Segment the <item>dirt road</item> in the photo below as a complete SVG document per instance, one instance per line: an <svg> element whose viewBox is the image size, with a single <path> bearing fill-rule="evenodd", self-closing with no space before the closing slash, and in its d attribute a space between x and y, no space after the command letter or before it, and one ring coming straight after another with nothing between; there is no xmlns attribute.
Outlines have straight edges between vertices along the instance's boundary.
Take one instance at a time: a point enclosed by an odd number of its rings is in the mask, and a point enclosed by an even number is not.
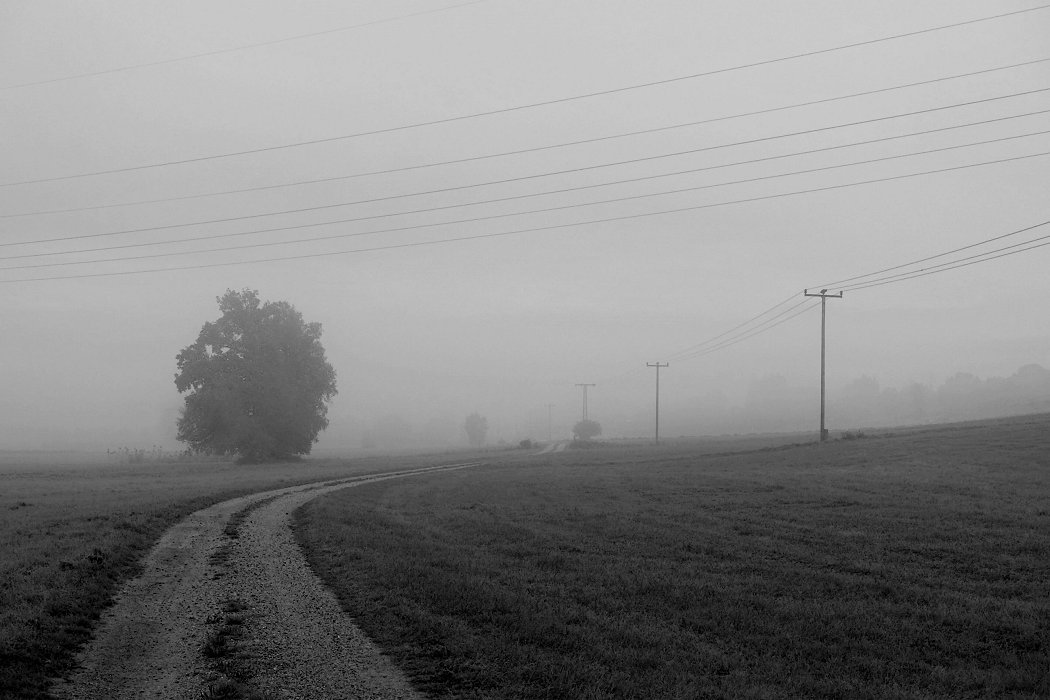
<svg viewBox="0 0 1050 700"><path fill-rule="evenodd" d="M52 692L62 700L165 698L196 698L227 676L241 677L250 688L280 698L419 698L399 670L356 627L327 588L310 572L290 530L289 514L305 502L333 491L379 480L408 477L433 471L467 468L476 464L458 464L297 486L236 498L196 512L169 530L145 558L143 574L125 585L113 606L105 612L92 641L78 657L80 669L67 681L58 682Z"/></svg>

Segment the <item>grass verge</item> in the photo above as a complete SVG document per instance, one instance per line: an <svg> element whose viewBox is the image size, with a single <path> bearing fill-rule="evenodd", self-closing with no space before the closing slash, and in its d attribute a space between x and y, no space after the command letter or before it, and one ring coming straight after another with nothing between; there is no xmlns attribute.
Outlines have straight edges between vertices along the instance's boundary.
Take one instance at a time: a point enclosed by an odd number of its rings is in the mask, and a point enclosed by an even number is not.
<svg viewBox="0 0 1050 700"><path fill-rule="evenodd" d="M605 449L556 455L538 462L364 485L312 501L297 512L297 535L312 565L358 622L434 698L688 698L693 697L1050 698L1050 418L1045 416L742 454L700 455L685 449Z"/></svg>

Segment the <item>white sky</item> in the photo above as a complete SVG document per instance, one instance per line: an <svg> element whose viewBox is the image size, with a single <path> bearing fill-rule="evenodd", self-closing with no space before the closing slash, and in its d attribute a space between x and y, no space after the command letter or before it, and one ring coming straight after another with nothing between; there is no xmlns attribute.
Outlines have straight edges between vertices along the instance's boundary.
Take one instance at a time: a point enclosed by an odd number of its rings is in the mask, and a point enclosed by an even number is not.
<svg viewBox="0 0 1050 700"><path fill-rule="evenodd" d="M656 86L430 126L233 157L37 183L10 184L292 144L508 108L754 63L1034 7L1036 3L954 0L673 2L669 0L489 0L457 7L454 0L323 2L72 2L13 0L0 4L0 260L0 268L70 262L62 266L0 270L0 449L174 445L175 356L218 311L214 298L229 288L257 288L264 299L287 300L325 328L324 344L340 380L323 445L353 444L377 416L398 412L418 427L428 421L460 422L473 409L488 415L493 437L518 439L546 424L547 402L563 428L579 417L579 382L591 382L590 415L600 421L652 409L652 363L724 332L802 289L961 247L1050 219L1050 155L848 188L594 224L568 224L732 201L1049 152L1048 134L732 186L723 183L1050 130L1048 113L824 152L583 190L412 214L406 212L715 166L1050 109L1050 90L816 133L663 158L657 156L1050 88L1050 61L961 79L637 136L437 167L221 196L186 197L475 157L723 117L1050 57L1050 9ZM958 371L1005 376L1027 362L1050 364L1048 247L959 270L856 292L829 303L829 388L867 373L887 386L940 381ZM719 391L737 400L754 380L777 372L798 386L818 386L819 314L810 312L719 353L677 361L661 373L665 413ZM692 191L569 209L311 242L300 240L521 212L702 186ZM42 82L351 26L363 27L215 55L53 82ZM127 272L313 254L300 260L73 279L35 279ZM343 251L554 226L559 228L460 242L350 254ZM417 196L401 195L638 159L643 162ZM370 220L220 238L214 236L370 216ZM251 215L257 218L114 235L110 232ZM174 201L25 216L19 214L152 200ZM209 236L206 240L73 254L83 249L183 240ZM283 245L225 252L214 248L272 242ZM110 262L98 260L159 253L180 255ZM264 217L259 214L320 206L326 209ZM1048 226L999 245L1050 234ZM338 207L328 205L387 197L395 199Z"/></svg>

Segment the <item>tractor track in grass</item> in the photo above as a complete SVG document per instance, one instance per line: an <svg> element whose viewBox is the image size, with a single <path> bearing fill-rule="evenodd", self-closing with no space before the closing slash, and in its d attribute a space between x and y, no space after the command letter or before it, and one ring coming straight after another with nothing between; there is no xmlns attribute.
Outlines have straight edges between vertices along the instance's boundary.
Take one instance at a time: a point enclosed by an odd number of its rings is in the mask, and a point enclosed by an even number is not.
<svg viewBox="0 0 1050 700"><path fill-rule="evenodd" d="M51 693L60 700L164 698L177 699L219 697L224 688L233 697L304 698L420 698L394 663L378 651L341 608L335 598L308 567L290 529L290 513L308 501L337 490L372 482L477 466L469 462L317 482L243 496L197 511L168 530L145 557L142 574L124 585L111 607L104 612L90 642L77 656L78 668L68 679L56 681Z"/></svg>

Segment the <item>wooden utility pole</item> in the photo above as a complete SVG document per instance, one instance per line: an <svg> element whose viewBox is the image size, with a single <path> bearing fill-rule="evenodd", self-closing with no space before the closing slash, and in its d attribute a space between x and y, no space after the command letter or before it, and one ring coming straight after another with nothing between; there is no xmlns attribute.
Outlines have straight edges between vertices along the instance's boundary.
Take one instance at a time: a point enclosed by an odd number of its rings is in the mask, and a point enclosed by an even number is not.
<svg viewBox="0 0 1050 700"><path fill-rule="evenodd" d="M843 293L829 294L825 288L818 293L809 293L808 290L804 290L804 296L821 298L822 317L821 324L821 369L820 392L820 443L826 441L828 434L825 425L825 399L826 395L825 384L825 346L826 324L826 300L829 298L842 298Z"/></svg>
<svg viewBox="0 0 1050 700"><path fill-rule="evenodd" d="M655 442L658 446L659 440L659 383L660 367L669 367L669 363L647 363L647 367L656 367L656 394L655 417Z"/></svg>
<svg viewBox="0 0 1050 700"><path fill-rule="evenodd" d="M582 396L582 420L588 420L588 406L587 391L588 387L593 387L597 384L578 383L574 386L582 387L583 391Z"/></svg>
<svg viewBox="0 0 1050 700"><path fill-rule="evenodd" d="M549 403L545 405L548 409L548 443L552 442L552 409L555 404Z"/></svg>

